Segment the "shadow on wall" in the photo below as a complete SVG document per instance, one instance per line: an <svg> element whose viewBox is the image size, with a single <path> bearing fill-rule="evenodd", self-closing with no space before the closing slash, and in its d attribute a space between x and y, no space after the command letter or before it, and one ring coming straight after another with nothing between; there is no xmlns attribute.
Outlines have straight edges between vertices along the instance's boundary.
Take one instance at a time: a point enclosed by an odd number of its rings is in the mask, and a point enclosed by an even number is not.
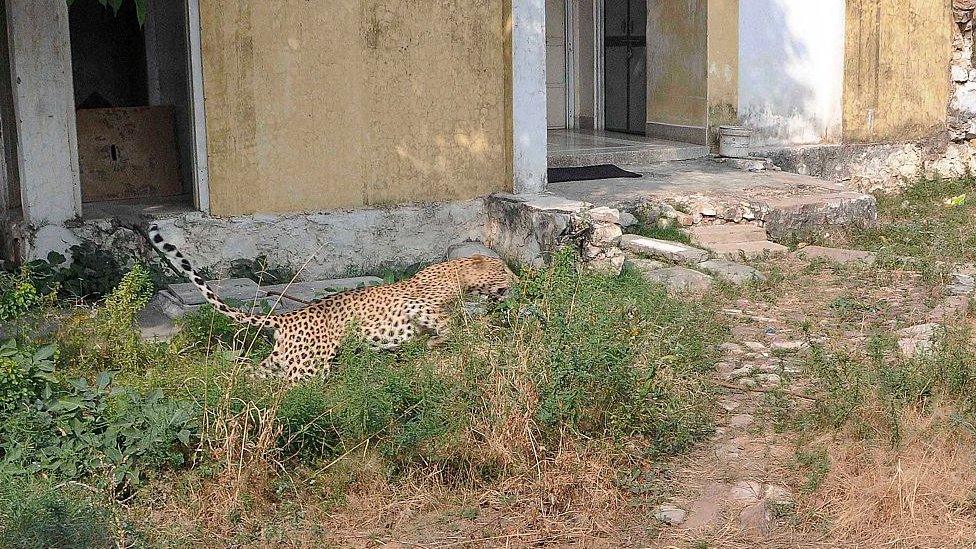
<svg viewBox="0 0 976 549"><path fill-rule="evenodd" d="M845 6L843 0L821 0L817 2L797 2L793 0L740 0L739 115L741 124L757 130L756 144L760 146L821 143L841 138Z"/></svg>

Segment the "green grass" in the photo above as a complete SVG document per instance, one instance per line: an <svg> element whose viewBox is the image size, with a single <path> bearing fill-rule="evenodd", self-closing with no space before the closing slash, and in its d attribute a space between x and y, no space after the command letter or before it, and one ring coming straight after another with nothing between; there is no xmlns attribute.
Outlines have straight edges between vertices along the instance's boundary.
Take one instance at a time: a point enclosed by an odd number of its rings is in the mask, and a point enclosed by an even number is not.
<svg viewBox="0 0 976 549"><path fill-rule="evenodd" d="M77 481L93 488L93 498L152 501L146 491L160 483L205 482L259 469L266 482L250 482L238 492L215 480L217 487L235 494L224 515L230 524L240 524L269 493L314 483L331 505L341 505L346 490L368 469L393 482L434 470L441 483L458 487L537 473L540 461L550 461L569 446L609 461L639 462L685 452L713 431L711 408L714 393L710 378L718 344L728 337L707 303L677 300L630 269L618 277L579 273L570 251L564 251L545 269L523 271L514 295L475 319L459 313L444 346L430 350L422 339L393 352L376 352L353 338L345 343L328 378L288 388L247 378L246 371L269 351L267 334L245 331L205 308L183 320L183 332L169 343L142 343L137 336L133 313L148 296L149 277L140 267L126 275L103 303L80 311L50 342L61 348L39 370L54 390L37 405L24 404L42 392L12 366L3 371L11 394L2 419L11 434L2 450L17 477L42 466L53 486ZM85 523L100 529L102 508L67 502L53 507L69 526L71 513L87 516ZM100 531L62 534L96 547L106 538ZM22 490L7 497L31 509L33 492ZM32 536L27 525L11 514L8 523ZM63 436L38 436L44 424ZM30 353L33 343L22 341L18 345Z"/></svg>
<svg viewBox="0 0 976 549"><path fill-rule="evenodd" d="M934 270L942 262L976 262L976 224L972 221L976 210L976 180L972 179L956 180L922 180L909 187L902 195L878 196L879 227L855 232L851 238L853 247L879 252L888 261L897 261L901 258L912 258L916 264L915 268ZM943 201L963 194L968 195L964 205L948 207Z"/></svg>
<svg viewBox="0 0 976 549"><path fill-rule="evenodd" d="M938 337L932 350L911 356L902 356L894 337L883 332L869 339L867 355L828 350L815 345L805 367L815 383L816 402L812 410L795 414L791 419L793 427L804 433L847 430L860 438L877 440L887 444L898 445L901 439L901 412L907 409L930 409L936 405L950 408L955 414L970 421L976 417L976 349L966 328L951 327Z"/></svg>

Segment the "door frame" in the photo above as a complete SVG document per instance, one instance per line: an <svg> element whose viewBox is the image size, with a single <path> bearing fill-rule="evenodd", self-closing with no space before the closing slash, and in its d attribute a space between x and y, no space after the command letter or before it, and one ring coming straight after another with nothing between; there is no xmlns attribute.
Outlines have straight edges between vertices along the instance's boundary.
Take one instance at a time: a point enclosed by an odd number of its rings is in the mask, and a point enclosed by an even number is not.
<svg viewBox="0 0 976 549"><path fill-rule="evenodd" d="M565 14L566 20L564 25L565 39L565 58L564 67L566 83L566 129L577 129L579 125L577 115L578 92L577 87L577 72L579 65L579 55L578 48L580 23L578 9L578 2L574 0L563 0L565 5Z"/></svg>
<svg viewBox="0 0 976 549"><path fill-rule="evenodd" d="M593 46L594 72L593 78L594 88L594 130L605 130L605 77L604 71L605 65L605 0L593 0L593 10L594 32Z"/></svg>
<svg viewBox="0 0 976 549"><path fill-rule="evenodd" d="M205 104L200 5L200 0L186 0L185 4L187 16L188 65L189 71L191 124L193 136L192 144L194 168L193 196L195 208L205 213L210 213L209 170Z"/></svg>

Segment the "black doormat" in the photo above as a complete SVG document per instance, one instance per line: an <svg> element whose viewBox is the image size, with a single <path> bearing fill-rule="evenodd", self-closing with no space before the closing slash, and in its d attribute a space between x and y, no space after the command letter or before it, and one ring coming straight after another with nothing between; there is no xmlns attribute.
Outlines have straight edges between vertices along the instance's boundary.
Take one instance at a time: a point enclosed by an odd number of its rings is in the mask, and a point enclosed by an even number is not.
<svg viewBox="0 0 976 549"><path fill-rule="evenodd" d="M627 171L617 166L609 164L591 166L560 168L548 168L548 179L549 183L606 179L617 178L639 178L643 175L636 173Z"/></svg>

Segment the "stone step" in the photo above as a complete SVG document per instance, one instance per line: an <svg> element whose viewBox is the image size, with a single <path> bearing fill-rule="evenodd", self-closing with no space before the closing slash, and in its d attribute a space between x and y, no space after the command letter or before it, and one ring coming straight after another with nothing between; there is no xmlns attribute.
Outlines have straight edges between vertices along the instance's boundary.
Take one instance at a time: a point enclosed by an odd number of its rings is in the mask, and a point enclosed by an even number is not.
<svg viewBox="0 0 976 549"><path fill-rule="evenodd" d="M787 247L773 242L765 241L756 241L752 242L732 243L712 245L711 250L721 257L734 260L743 258L751 260L767 256L774 257L784 255L789 251Z"/></svg>
<svg viewBox="0 0 976 549"><path fill-rule="evenodd" d="M281 295L297 301L310 302L332 294L351 289L383 284L383 279L373 276L347 278L295 283L261 287L268 295L276 296Z"/></svg>
<svg viewBox="0 0 976 549"><path fill-rule="evenodd" d="M682 264L693 265L708 259L709 255L707 251L677 242L655 239L638 235L628 234L621 237L619 246L623 249L633 253L642 254L653 258L666 260Z"/></svg>
<svg viewBox="0 0 976 549"><path fill-rule="evenodd" d="M733 284L743 284L755 281L765 281L766 277L755 268L723 259L713 259L699 264L697 268L701 270Z"/></svg>
<svg viewBox="0 0 976 549"><path fill-rule="evenodd" d="M267 296L266 292L254 281L246 278L229 279L209 281L205 282L220 298L225 300L229 299L243 301ZM206 301L199 289L192 283L169 284L167 289L181 305L188 306L201 305Z"/></svg>
<svg viewBox="0 0 976 549"><path fill-rule="evenodd" d="M703 247L710 248L715 245L761 241L769 240L765 228L747 224L724 224L722 225L696 226L687 230L693 243Z"/></svg>
<svg viewBox="0 0 976 549"><path fill-rule="evenodd" d="M875 254L867 251L825 247L812 245L803 248L796 251L795 255L800 258L809 260L814 259L819 259L846 265L854 263L873 264L875 260Z"/></svg>
<svg viewBox="0 0 976 549"><path fill-rule="evenodd" d="M679 266L653 270L643 272L643 276L647 281L663 284L672 292L678 293L697 292L703 292L712 286L714 279L710 276L701 272Z"/></svg>

